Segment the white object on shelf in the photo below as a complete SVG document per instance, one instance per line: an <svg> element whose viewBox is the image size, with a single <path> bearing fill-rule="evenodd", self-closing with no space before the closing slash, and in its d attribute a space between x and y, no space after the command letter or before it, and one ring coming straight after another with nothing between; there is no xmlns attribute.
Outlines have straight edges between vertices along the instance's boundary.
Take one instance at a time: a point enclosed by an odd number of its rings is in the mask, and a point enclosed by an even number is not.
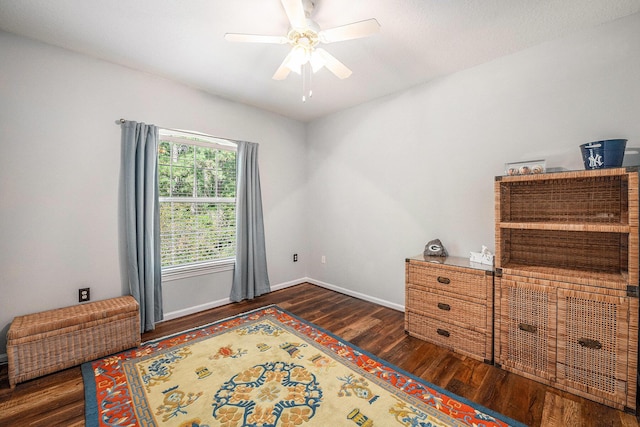
<svg viewBox="0 0 640 427"><path fill-rule="evenodd" d="M505 175L509 176L520 175L540 174L546 172L546 160L540 159L542 160L533 160L521 162L505 163Z"/></svg>
<svg viewBox="0 0 640 427"><path fill-rule="evenodd" d="M470 252L470 261L473 262L490 265L493 265L494 259L494 255L489 251L487 247L483 245L481 252Z"/></svg>

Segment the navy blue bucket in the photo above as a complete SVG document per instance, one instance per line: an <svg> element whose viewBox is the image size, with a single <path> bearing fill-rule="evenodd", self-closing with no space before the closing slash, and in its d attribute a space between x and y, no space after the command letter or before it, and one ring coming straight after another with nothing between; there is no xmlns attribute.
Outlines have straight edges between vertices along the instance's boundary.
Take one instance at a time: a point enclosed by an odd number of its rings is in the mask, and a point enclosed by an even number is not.
<svg viewBox="0 0 640 427"><path fill-rule="evenodd" d="M621 167L623 162L627 139L612 139L610 140L605 140L592 142L580 145L584 165L586 170L595 169Z"/></svg>

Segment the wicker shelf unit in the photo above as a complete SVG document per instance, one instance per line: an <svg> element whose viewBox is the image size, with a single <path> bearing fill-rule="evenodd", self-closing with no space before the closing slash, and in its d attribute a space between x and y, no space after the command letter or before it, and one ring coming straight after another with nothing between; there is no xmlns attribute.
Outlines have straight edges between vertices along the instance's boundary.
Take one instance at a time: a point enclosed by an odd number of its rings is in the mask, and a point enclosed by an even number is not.
<svg viewBox="0 0 640 427"><path fill-rule="evenodd" d="M469 259L456 257L426 257L421 255L406 259L405 316L405 329L408 334L423 340L428 341L484 362L491 363L493 358L493 267L470 262Z"/></svg>
<svg viewBox="0 0 640 427"><path fill-rule="evenodd" d="M638 173L636 169L614 169L568 172L522 177L497 177L495 182L496 214L495 339L495 362L504 369L619 409L636 412L637 406L639 245L638 240Z"/></svg>

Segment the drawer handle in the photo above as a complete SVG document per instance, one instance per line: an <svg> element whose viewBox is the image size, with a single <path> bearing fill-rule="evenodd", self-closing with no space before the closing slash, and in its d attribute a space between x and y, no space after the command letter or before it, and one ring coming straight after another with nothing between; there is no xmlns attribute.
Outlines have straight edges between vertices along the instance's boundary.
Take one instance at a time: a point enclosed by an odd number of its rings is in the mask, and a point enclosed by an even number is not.
<svg viewBox="0 0 640 427"><path fill-rule="evenodd" d="M602 348L602 344L597 340L585 338L578 339L578 343L583 347L593 349L600 349Z"/></svg>
<svg viewBox="0 0 640 427"><path fill-rule="evenodd" d="M447 331L443 329L437 329L437 333L442 336L447 337L451 336L449 335L451 334Z"/></svg>
<svg viewBox="0 0 640 427"><path fill-rule="evenodd" d="M536 326L523 323L520 323L518 327L519 327L520 330L527 332L533 333L537 332L537 328Z"/></svg>
<svg viewBox="0 0 640 427"><path fill-rule="evenodd" d="M447 311L450 311L451 309L450 305L445 303L438 303L437 306L439 309Z"/></svg>
<svg viewBox="0 0 640 427"><path fill-rule="evenodd" d="M437 279L438 282L442 284L450 284L450 279L445 277L439 276Z"/></svg>

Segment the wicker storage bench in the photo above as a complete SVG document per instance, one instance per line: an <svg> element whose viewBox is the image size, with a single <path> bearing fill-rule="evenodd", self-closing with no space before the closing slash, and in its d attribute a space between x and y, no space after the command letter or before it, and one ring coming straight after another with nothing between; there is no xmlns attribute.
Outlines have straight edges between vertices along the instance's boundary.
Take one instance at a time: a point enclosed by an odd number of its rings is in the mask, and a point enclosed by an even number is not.
<svg viewBox="0 0 640 427"><path fill-rule="evenodd" d="M140 345L140 322L138 302L131 295L115 298L15 317L7 333L8 376L11 389L18 383Z"/></svg>

